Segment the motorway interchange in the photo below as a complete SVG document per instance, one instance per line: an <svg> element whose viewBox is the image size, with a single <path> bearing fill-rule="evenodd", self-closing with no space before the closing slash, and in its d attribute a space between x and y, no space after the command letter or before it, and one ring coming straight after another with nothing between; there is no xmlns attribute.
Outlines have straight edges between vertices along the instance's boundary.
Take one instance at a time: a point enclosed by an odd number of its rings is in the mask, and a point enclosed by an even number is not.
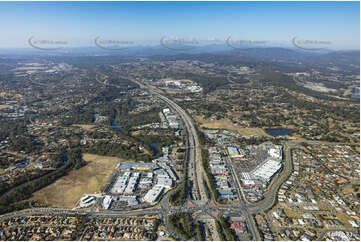
<svg viewBox="0 0 361 242"><path fill-rule="evenodd" d="M188 157L187 155L188 169L188 177L185 179L190 179L194 185L188 195L184 206L178 207L172 206L169 202L169 195L175 191L168 192L157 205L149 208L135 210L113 211L95 211L92 209L84 209L80 210L74 209L35 208L24 210L1 216L1 218L8 218L14 216L22 216L34 214L67 214L72 215L76 214L92 216L143 216L148 215L155 216L159 216L169 233L175 238L184 240L183 236L174 232L169 225L168 216L176 212L185 212L193 215L193 219L196 221L202 217L206 216L213 219L219 220L222 215L231 216L242 216L246 218L247 226L253 240L260 240L260 236L252 215L268 209L274 204L277 192L279 188L292 172L290 149L289 145L284 144L285 161L282 173L276 176L269 186L265 194L264 199L256 203L249 204L244 197L239 182L235 182L238 192L239 204L235 205L230 205L218 204L212 196L208 199L206 193L203 180L207 182L209 188L209 182L206 178L204 169L202 165L201 148L197 132L192 119L182 108L173 101L167 97L159 90L152 86L135 81L141 88L147 89L152 94L157 96L162 100L176 112L182 120L187 137ZM236 181L236 176L233 169L230 170L234 181Z"/></svg>

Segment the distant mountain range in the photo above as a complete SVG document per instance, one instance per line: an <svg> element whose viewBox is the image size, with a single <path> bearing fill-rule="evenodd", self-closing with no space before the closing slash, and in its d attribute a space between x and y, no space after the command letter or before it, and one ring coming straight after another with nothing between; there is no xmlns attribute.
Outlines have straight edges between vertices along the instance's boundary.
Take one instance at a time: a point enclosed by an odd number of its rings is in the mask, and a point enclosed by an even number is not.
<svg viewBox="0 0 361 242"><path fill-rule="evenodd" d="M136 46L121 50L105 50L98 47L78 47L70 48L70 47L52 51L44 51L32 48L12 49L0 49L0 56L24 56L28 55L49 56L98 56L139 57L149 58L155 60L197 60L209 62L228 64L236 63L237 61L250 63L261 62L276 63L286 65L292 65L310 67L320 67L324 68L331 67L335 67L342 68L346 70L355 70L359 69L360 61L360 51L356 50L338 51L325 49L316 51L308 51L296 48L268 47L263 47L239 49L235 49L223 44L213 44L187 49L190 46L178 46L181 50L168 49L161 45L153 46Z"/></svg>

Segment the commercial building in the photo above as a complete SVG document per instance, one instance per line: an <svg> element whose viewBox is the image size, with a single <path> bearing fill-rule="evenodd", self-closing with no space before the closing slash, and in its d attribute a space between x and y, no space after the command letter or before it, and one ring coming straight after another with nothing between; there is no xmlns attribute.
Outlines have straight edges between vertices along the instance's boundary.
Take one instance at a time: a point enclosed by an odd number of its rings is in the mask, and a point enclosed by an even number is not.
<svg viewBox="0 0 361 242"><path fill-rule="evenodd" d="M178 120L172 120L168 119L169 127L175 129L179 129L180 128L180 124Z"/></svg>
<svg viewBox="0 0 361 242"><path fill-rule="evenodd" d="M210 153L209 158L211 166L213 164L223 164L223 160L220 154L218 153L215 154L215 153L211 154Z"/></svg>
<svg viewBox="0 0 361 242"><path fill-rule="evenodd" d="M153 183L151 178L145 177L147 178L142 178L139 183L139 187L142 188L148 188L152 186L152 182Z"/></svg>
<svg viewBox="0 0 361 242"><path fill-rule="evenodd" d="M130 178L127 186L125 190L124 191L125 194L133 194L137 184L139 176L139 173L134 173L132 177Z"/></svg>
<svg viewBox="0 0 361 242"><path fill-rule="evenodd" d="M219 154L219 151L217 147L210 147L208 150L209 154Z"/></svg>
<svg viewBox="0 0 361 242"><path fill-rule="evenodd" d="M155 170L154 172L157 176L158 177L159 177L169 178L169 176L167 172L162 169L158 169L160 170Z"/></svg>
<svg viewBox="0 0 361 242"><path fill-rule="evenodd" d="M231 197L235 195L231 192L227 192L219 191L220 198L221 197Z"/></svg>
<svg viewBox="0 0 361 242"><path fill-rule="evenodd" d="M147 192L143 198L143 201L147 202L152 204L156 202L162 193L164 189L163 187L159 186L154 186L152 189Z"/></svg>
<svg viewBox="0 0 361 242"><path fill-rule="evenodd" d="M177 181L178 179L178 178L175 172L174 171L166 162L162 161L163 162L158 162L158 165L164 169L165 169L169 176L173 179ZM165 158L164 156L162 157L161 157L154 161L164 160L168 160L168 158ZM162 158L164 159L161 159Z"/></svg>
<svg viewBox="0 0 361 242"><path fill-rule="evenodd" d="M169 108L165 108L164 110L163 108L163 112L166 116L169 112L170 114L170 109Z"/></svg>
<svg viewBox="0 0 361 242"><path fill-rule="evenodd" d="M235 147L227 147L228 152L229 156L233 159L240 159L244 158L245 154L244 156L244 153L240 153L238 149Z"/></svg>
<svg viewBox="0 0 361 242"><path fill-rule="evenodd" d="M263 183L257 179L256 179L249 174L250 173L244 172L242 174L243 179L242 180L243 185L250 187L259 186L261 186Z"/></svg>
<svg viewBox="0 0 361 242"><path fill-rule="evenodd" d="M169 127L175 129L179 129L181 125L177 114L171 112L169 108L165 108L167 109L163 109L163 113L168 122Z"/></svg>
<svg viewBox="0 0 361 242"><path fill-rule="evenodd" d="M112 193L117 194L122 194L126 188L129 177L127 174L123 174L123 176L119 176L113 186L111 190Z"/></svg>
<svg viewBox="0 0 361 242"><path fill-rule="evenodd" d="M241 181L248 180L258 180L262 182L263 184L267 184L272 178L282 167L282 165L281 160L277 160L272 158L267 158L264 162L259 165L251 172L247 174L248 173L242 173L243 177L245 178ZM245 181L248 182L250 181Z"/></svg>
<svg viewBox="0 0 361 242"><path fill-rule="evenodd" d="M112 197L108 195L105 195L102 200L102 205L104 209L109 209L112 202Z"/></svg>
<svg viewBox="0 0 361 242"><path fill-rule="evenodd" d="M117 167L118 170L150 170L154 170L159 168L156 164L150 163L137 163L125 162L123 163L119 163L119 165Z"/></svg>
<svg viewBox="0 0 361 242"><path fill-rule="evenodd" d="M281 169L282 165L280 160L276 160L271 158L268 158L264 163L257 167L252 173L252 175L262 180L269 182L276 173Z"/></svg>
<svg viewBox="0 0 361 242"><path fill-rule="evenodd" d="M211 166L211 174L215 176L227 176L229 175L228 173L228 169L224 166L226 165L218 165L214 166Z"/></svg>
<svg viewBox="0 0 361 242"><path fill-rule="evenodd" d="M165 168L168 173L170 176L170 177L176 181L180 180L178 178L178 177L174 171L171 167L168 166Z"/></svg>
<svg viewBox="0 0 361 242"><path fill-rule="evenodd" d="M87 207L95 203L95 198L94 196L86 195L80 200L80 207Z"/></svg>
<svg viewBox="0 0 361 242"><path fill-rule="evenodd" d="M136 196L131 196L123 195L121 196L112 196L112 200L115 201L123 201L127 202L127 205L130 206L135 206L139 204L137 199Z"/></svg>
<svg viewBox="0 0 361 242"><path fill-rule="evenodd" d="M242 180L241 178L243 184L248 187L265 185L270 182L273 177L282 167L282 147L275 145L266 144L258 146L262 149L267 151L267 158L261 163L251 172L243 172L242 175Z"/></svg>
<svg viewBox="0 0 361 242"><path fill-rule="evenodd" d="M157 180L156 186L158 186L162 187L166 189L171 189L173 185L173 183L172 179L163 177L158 177Z"/></svg>
<svg viewBox="0 0 361 242"><path fill-rule="evenodd" d="M268 147L268 152L269 156L273 158L278 160L282 159L282 148L279 146L274 146L269 148Z"/></svg>

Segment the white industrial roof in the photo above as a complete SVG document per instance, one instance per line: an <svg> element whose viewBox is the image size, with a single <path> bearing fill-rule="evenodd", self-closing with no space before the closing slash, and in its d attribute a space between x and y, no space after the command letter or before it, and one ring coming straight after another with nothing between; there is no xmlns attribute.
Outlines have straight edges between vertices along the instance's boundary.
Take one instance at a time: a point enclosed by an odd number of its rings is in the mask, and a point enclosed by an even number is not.
<svg viewBox="0 0 361 242"><path fill-rule="evenodd" d="M271 158L268 158L264 163L259 166L253 171L251 172L252 176L260 178L260 179L268 181L281 167L281 163L280 160L276 160Z"/></svg>

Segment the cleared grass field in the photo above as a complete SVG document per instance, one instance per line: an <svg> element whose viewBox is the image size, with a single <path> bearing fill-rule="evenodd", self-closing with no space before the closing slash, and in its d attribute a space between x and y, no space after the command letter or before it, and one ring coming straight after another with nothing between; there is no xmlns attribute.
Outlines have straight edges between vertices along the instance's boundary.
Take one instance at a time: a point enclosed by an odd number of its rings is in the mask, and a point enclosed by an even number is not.
<svg viewBox="0 0 361 242"><path fill-rule="evenodd" d="M347 221L353 220L352 218L345 213L343 212L338 212L337 211L336 216L345 226L345 228L350 229L354 229L350 223Z"/></svg>
<svg viewBox="0 0 361 242"><path fill-rule="evenodd" d="M12 107L9 105L7 105L3 104L5 105L0 105L0 111L2 109L6 109Z"/></svg>
<svg viewBox="0 0 361 242"><path fill-rule="evenodd" d="M34 193L33 197L32 199L44 204L54 207L71 208L75 207L80 198L85 194L99 193L103 187L112 171L118 163L125 160L116 157L102 156L91 154L83 154L83 159L89 163L80 169L71 171L68 175L61 178L50 185Z"/></svg>
<svg viewBox="0 0 361 242"><path fill-rule="evenodd" d="M299 212L289 209L284 209L284 213L285 213L287 217L292 218L299 219L297 218L302 218L301 214Z"/></svg>
<svg viewBox="0 0 361 242"><path fill-rule="evenodd" d="M199 116L196 116L196 118L202 128L217 129L224 129L228 130L237 131L239 134L247 136L253 135L260 136L268 136L270 137L263 129L259 128L242 128L237 126L233 124L229 121L225 119L217 120L207 120Z"/></svg>
<svg viewBox="0 0 361 242"><path fill-rule="evenodd" d="M96 125L92 125L82 124L74 124L71 126L79 127L85 130L90 130L94 128L95 126L96 128Z"/></svg>
<svg viewBox="0 0 361 242"><path fill-rule="evenodd" d="M139 136L140 135L140 131L138 130L136 131L132 131L131 134L133 136Z"/></svg>
<svg viewBox="0 0 361 242"><path fill-rule="evenodd" d="M355 194L357 197L357 193L359 192L359 186L356 186L356 184L354 188L354 185L350 184L348 185L347 185L342 189L342 193L345 195L350 194Z"/></svg>

